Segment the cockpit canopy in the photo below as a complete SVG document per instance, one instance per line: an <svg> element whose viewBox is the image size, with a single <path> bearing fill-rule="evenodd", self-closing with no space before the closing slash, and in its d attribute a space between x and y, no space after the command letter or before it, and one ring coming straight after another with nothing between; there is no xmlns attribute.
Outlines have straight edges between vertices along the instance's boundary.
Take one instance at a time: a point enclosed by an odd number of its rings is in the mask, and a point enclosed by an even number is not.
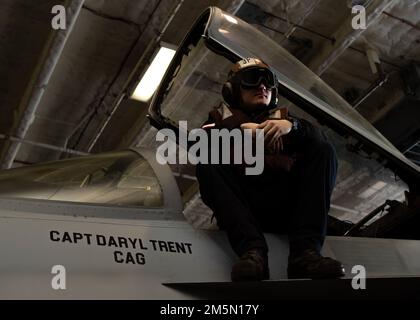
<svg viewBox="0 0 420 320"><path fill-rule="evenodd" d="M75 158L1 171L0 176L0 196L5 197L12 197L89 203L125 206L134 206L150 208L159 208L164 206L163 192L156 174L148 162L136 152L128 150Z"/></svg>

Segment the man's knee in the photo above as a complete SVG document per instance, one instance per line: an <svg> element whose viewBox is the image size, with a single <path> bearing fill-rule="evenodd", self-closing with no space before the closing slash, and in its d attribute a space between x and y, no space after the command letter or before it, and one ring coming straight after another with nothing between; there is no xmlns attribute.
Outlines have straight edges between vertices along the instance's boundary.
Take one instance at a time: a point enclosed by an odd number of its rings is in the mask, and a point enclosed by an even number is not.
<svg viewBox="0 0 420 320"><path fill-rule="evenodd" d="M211 165L203 164L197 164L196 167L196 176L199 183L199 187L201 195L201 197L203 201L206 205L211 206L211 199L212 189L208 187L211 185L212 178L211 169L212 171Z"/></svg>
<svg viewBox="0 0 420 320"><path fill-rule="evenodd" d="M234 176L230 167L226 165L202 164L196 164L196 176L199 183L199 187L202 199L204 203L213 209L214 201L214 194L220 194L221 190L226 190L226 188L232 188L232 183L238 182Z"/></svg>

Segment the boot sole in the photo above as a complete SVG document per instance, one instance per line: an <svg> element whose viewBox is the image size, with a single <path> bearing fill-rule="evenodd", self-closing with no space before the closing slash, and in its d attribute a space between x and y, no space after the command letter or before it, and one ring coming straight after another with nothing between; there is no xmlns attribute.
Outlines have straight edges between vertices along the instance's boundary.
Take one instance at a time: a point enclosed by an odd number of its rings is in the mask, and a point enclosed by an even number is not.
<svg viewBox="0 0 420 320"><path fill-rule="evenodd" d="M307 274L301 273L295 273L293 272L289 273L288 271L288 279L310 279L314 280L325 279L337 279L341 278L345 276L345 272L343 271L339 271L341 272L331 273L327 273L316 275L312 275L308 276Z"/></svg>

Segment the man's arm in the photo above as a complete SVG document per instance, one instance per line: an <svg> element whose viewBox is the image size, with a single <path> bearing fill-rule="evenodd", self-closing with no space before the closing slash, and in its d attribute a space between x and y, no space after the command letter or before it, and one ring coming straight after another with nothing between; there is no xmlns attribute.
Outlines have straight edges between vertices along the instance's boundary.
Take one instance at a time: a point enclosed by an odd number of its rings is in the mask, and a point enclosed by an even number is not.
<svg viewBox="0 0 420 320"><path fill-rule="evenodd" d="M292 122L293 126L291 131L289 135L292 141L297 144L303 145L310 142L311 139L315 139L320 134L320 130L315 127L312 123L304 119L292 117L287 118Z"/></svg>
<svg viewBox="0 0 420 320"><path fill-rule="evenodd" d="M304 119L297 118L290 116L285 119L270 119L265 121L258 126L259 129L264 129L265 139L268 145L272 145L283 136L287 135L287 139L290 139L292 143L301 145L318 135L317 131L313 125L308 121Z"/></svg>

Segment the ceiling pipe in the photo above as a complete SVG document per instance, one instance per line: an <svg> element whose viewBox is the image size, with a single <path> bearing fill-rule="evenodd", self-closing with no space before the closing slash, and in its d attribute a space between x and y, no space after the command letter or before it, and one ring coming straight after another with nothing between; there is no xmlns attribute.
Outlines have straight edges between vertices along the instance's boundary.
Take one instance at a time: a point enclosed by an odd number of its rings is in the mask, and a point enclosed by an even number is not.
<svg viewBox="0 0 420 320"><path fill-rule="evenodd" d="M66 8L66 29L62 30L53 30L50 35L41 57L39 65L36 69L32 77L31 85L28 86L19 107L19 110L24 110L22 115L14 130L14 136L18 139L23 139L34 120L36 112L60 57L64 47L72 30L81 10L83 4L85 0L68 0ZM17 139L13 141L9 139L10 142L4 154L1 165L1 169L6 169L11 167L16 156L20 148L22 141ZM25 105L25 109L20 107Z"/></svg>
<svg viewBox="0 0 420 320"><path fill-rule="evenodd" d="M105 120L96 134L87 147L87 152L91 152L93 148L107 126L122 101L127 95L127 86L131 83L128 80L122 93L121 93L117 99L117 101L110 112L108 114ZM150 42L154 44L152 46L157 46L166 30L179 10L181 6L185 0L180 0L175 7L163 28L160 32L157 38L152 42ZM146 49L143 56L149 51ZM147 47L150 48L151 44ZM130 80L133 77L129 77ZM138 60L141 61L142 59Z"/></svg>
<svg viewBox="0 0 420 320"><path fill-rule="evenodd" d="M282 44L284 40L289 38L295 31L298 27L302 26L307 17L310 16L319 4L322 1L320 0L315 0L317 1L312 1L312 3L308 9L301 17L297 23L292 23L288 30L285 33L285 39L284 39L279 43Z"/></svg>
<svg viewBox="0 0 420 320"><path fill-rule="evenodd" d="M403 18L401 18L391 14L391 13L384 11L383 14L388 16L401 22L409 26L410 26L415 29L420 30L420 27L413 23Z"/></svg>
<svg viewBox="0 0 420 320"><path fill-rule="evenodd" d="M392 75L398 73L395 71L393 71L389 73L379 77L376 81L372 83L369 87L353 104L352 109L356 109L369 97L379 88L384 86L389 80L391 76Z"/></svg>
<svg viewBox="0 0 420 320"><path fill-rule="evenodd" d="M332 43L336 42L335 38L330 37L323 34L313 29L305 27L301 24L295 23L279 16L273 14L269 12L264 12L265 14L270 17L275 18L292 26L285 32L283 32L269 26L263 23L257 23L261 26L265 28L276 32L283 35L285 37L280 44L286 39L290 37L292 31L293 33L296 28L297 28L318 36L324 39L328 40Z"/></svg>
<svg viewBox="0 0 420 320"><path fill-rule="evenodd" d="M380 61L379 56L375 48L368 43L366 43L366 54L368 58L369 64L374 74L378 74L378 79L373 82L365 91L353 104L353 109L356 109L369 97L380 87L382 87L388 82L390 78L393 74L397 73L397 71L393 71L386 74L385 75Z"/></svg>
<svg viewBox="0 0 420 320"><path fill-rule="evenodd" d="M88 155L89 153L84 152L66 148L56 146L49 144L32 141L15 137L9 136L2 134L0 134L0 139L4 140L8 140L14 142L23 143L21 144L26 144L42 148L51 150L58 151L70 154L81 155Z"/></svg>

